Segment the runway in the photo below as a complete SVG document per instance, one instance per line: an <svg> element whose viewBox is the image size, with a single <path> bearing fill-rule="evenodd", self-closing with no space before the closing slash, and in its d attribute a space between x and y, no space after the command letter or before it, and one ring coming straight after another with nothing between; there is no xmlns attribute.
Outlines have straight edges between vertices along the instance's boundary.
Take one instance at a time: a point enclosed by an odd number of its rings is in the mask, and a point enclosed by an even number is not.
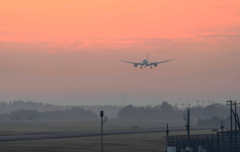
<svg viewBox="0 0 240 152"><path fill-rule="evenodd" d="M90 137L95 136L100 136L100 131L94 131L90 132L65 132L47 133L40 133L22 134L5 135L1 135L0 138L0 142L20 141L25 140L36 140L51 139L70 138ZM104 131L104 136L113 135L135 134L152 133L156 133L165 132L165 130L164 129L160 129L155 128L151 129L134 129L120 130L108 131ZM185 129L181 128L180 129L176 129L170 130L170 134L172 132L181 131L185 131ZM196 130L201 130L199 129L193 129Z"/></svg>
<svg viewBox="0 0 240 152"><path fill-rule="evenodd" d="M87 137L96 136L100 136L100 131L93 131L91 132L65 132L47 133L40 133L22 134L8 135L4 135L0 136L0 142L14 141L29 140L34 140L49 139L68 138L72 138ZM104 133L105 137L107 135L115 135L132 134L149 133L153 133L162 132L165 130L159 129L134 129L136 130L132 129L130 130L112 131L105 131Z"/></svg>

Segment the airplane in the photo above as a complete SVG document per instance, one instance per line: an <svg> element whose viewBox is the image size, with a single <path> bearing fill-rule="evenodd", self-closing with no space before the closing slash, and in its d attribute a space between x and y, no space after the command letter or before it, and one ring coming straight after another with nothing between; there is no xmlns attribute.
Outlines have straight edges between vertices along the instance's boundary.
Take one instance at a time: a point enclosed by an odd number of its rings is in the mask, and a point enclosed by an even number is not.
<svg viewBox="0 0 240 152"><path fill-rule="evenodd" d="M147 59L145 59L141 62L143 63L129 62L131 61L120 60L120 61L128 63L134 64L134 67L137 67L138 65L142 66L140 67L142 70L143 66L145 69L146 66L150 66L151 70L152 68L152 66L157 67L158 64L170 61L175 60L173 59L168 60L157 62L149 62L148 60L148 56L147 54Z"/></svg>

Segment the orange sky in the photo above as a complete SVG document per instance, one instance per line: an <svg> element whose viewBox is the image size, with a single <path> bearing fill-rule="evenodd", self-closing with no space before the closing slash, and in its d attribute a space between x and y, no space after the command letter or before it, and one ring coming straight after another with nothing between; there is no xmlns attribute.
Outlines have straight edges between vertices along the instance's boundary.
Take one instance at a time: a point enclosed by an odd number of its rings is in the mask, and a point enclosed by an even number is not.
<svg viewBox="0 0 240 152"><path fill-rule="evenodd" d="M0 21L1 25L0 32L0 39L10 41L51 41L72 42L80 40L93 39L135 39L158 38L179 38L199 35L204 34L235 34L234 27L239 26L240 22L240 2L237 0L203 0L199 1L185 0L120 0L93 0L89 1L69 0L53 0L49 1L43 0L9 0L0 2Z"/></svg>
<svg viewBox="0 0 240 152"><path fill-rule="evenodd" d="M130 101L123 104L148 105L143 99L152 98L159 100L189 102L199 100L218 100L222 102L230 98L240 100L239 92L240 60L240 0L203 0L199 1L187 0L95 0L88 1L84 0L9 0L0 2L0 95L3 100L25 99L29 98L42 102L51 102L56 104L79 104L80 99L83 104L96 104L97 100L103 100L99 104L116 104L121 105L122 96L128 97ZM135 68L131 65L119 62L118 59L140 62L145 58L148 52L150 56L150 61L158 61L175 58L172 62L162 64L157 68L152 70ZM64 101L69 99L68 103Z"/></svg>

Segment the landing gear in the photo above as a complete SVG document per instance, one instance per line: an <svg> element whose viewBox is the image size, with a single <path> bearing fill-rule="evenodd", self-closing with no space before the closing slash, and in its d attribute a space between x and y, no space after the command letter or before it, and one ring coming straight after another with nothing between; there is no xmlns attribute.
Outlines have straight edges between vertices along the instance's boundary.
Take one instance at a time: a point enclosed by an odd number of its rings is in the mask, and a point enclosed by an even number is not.
<svg viewBox="0 0 240 152"><path fill-rule="evenodd" d="M141 66L140 68L142 69L144 67Z"/></svg>
<svg viewBox="0 0 240 152"><path fill-rule="evenodd" d="M152 69L152 66L149 67Z"/></svg>

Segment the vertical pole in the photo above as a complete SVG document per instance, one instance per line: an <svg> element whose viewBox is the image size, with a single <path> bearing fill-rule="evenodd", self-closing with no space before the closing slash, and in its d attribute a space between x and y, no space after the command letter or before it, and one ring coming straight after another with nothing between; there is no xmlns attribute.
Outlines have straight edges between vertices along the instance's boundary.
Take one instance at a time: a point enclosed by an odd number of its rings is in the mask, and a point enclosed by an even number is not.
<svg viewBox="0 0 240 152"><path fill-rule="evenodd" d="M184 126L186 126L187 134L187 143L186 152L189 152L190 150L190 109L187 109L187 116L186 120L187 124Z"/></svg>
<svg viewBox="0 0 240 152"><path fill-rule="evenodd" d="M169 136L169 134L168 123L167 124L166 135Z"/></svg>
<svg viewBox="0 0 240 152"><path fill-rule="evenodd" d="M177 144L178 146L177 142L178 142L177 136L176 134L175 142L175 146L177 151Z"/></svg>
<svg viewBox="0 0 240 152"><path fill-rule="evenodd" d="M233 105L232 100L228 101L230 102L230 117L231 123L230 121L231 125L230 123L231 127L230 143L230 151L232 152L232 135L233 131L232 120L232 103Z"/></svg>
<svg viewBox="0 0 240 152"><path fill-rule="evenodd" d="M233 102L234 101L230 100L226 102L230 104L230 124L231 128L230 133L230 140L229 138L230 146L230 152L232 152L232 136L233 132L232 119L232 115L233 111L232 108ZM229 133L228 132L228 134L229 134Z"/></svg>
<svg viewBox="0 0 240 152"><path fill-rule="evenodd" d="M220 145L219 136L219 132L217 132L217 148L218 152L220 152Z"/></svg>
<svg viewBox="0 0 240 152"><path fill-rule="evenodd" d="M199 135L197 135L197 149L199 149L199 144L200 146L199 141Z"/></svg>
<svg viewBox="0 0 240 152"><path fill-rule="evenodd" d="M234 120L235 124L235 132L234 130L235 136L234 134L235 140L235 148L234 148L236 152L237 142L237 128L236 124L237 126L236 122L237 124L236 117L236 107L237 103L238 102L234 101L234 112L235 110L234 114L234 118L235 122Z"/></svg>
<svg viewBox="0 0 240 152"><path fill-rule="evenodd" d="M212 141L211 145L211 149L213 152L214 148L214 144L213 146L214 139L214 136L212 132L212 138L211 143Z"/></svg>
<svg viewBox="0 0 240 152"><path fill-rule="evenodd" d="M190 109L188 109L187 113L188 111L188 123L187 121L188 129L188 145L190 148Z"/></svg>
<svg viewBox="0 0 240 152"><path fill-rule="evenodd" d="M207 133L207 138L206 143L207 151L209 151L209 135Z"/></svg>
<svg viewBox="0 0 240 152"><path fill-rule="evenodd" d="M231 135L233 131L232 120L232 101L230 101L230 114L231 126Z"/></svg>
<svg viewBox="0 0 240 152"><path fill-rule="evenodd" d="M223 128L224 130L223 121L222 119L222 125L220 127L223 135Z"/></svg>
<svg viewBox="0 0 240 152"><path fill-rule="evenodd" d="M167 148L169 145L168 140L170 139L168 138L169 134L168 123L167 124L166 134L167 144L166 150L167 152Z"/></svg>
<svg viewBox="0 0 240 152"><path fill-rule="evenodd" d="M183 135L181 135L181 151L183 148Z"/></svg>
<svg viewBox="0 0 240 152"><path fill-rule="evenodd" d="M222 134L223 145L224 149L223 147L224 151L225 152L226 150L226 140L224 135ZM225 135L226 135L226 134L225 133Z"/></svg>
<svg viewBox="0 0 240 152"><path fill-rule="evenodd" d="M237 130L237 126L236 115L236 107L237 103L235 101L234 103L234 107L235 107L234 111L235 111L234 115L235 121L235 134Z"/></svg>
<svg viewBox="0 0 240 152"><path fill-rule="evenodd" d="M103 145L103 120L104 112L102 111L100 111L101 123L101 152L104 152Z"/></svg>
<svg viewBox="0 0 240 152"><path fill-rule="evenodd" d="M221 127L221 136L220 138L219 133L217 134L218 140L218 151L221 152L223 150L224 151L226 150L221 149L220 146L221 145L220 142L223 143L225 142L223 136L224 125L223 124L223 119L222 117L221 125L220 129ZM223 147L225 147L224 145Z"/></svg>
<svg viewBox="0 0 240 152"><path fill-rule="evenodd" d="M230 136L227 137L229 138L230 137L229 141L230 143L229 142L230 146L230 152L232 152L232 135L233 131L232 120L232 115L233 111L232 108L233 102L234 101L230 100L226 102L228 103L227 106L229 103L230 107L230 125L231 127ZM229 133L228 134L229 136Z"/></svg>

